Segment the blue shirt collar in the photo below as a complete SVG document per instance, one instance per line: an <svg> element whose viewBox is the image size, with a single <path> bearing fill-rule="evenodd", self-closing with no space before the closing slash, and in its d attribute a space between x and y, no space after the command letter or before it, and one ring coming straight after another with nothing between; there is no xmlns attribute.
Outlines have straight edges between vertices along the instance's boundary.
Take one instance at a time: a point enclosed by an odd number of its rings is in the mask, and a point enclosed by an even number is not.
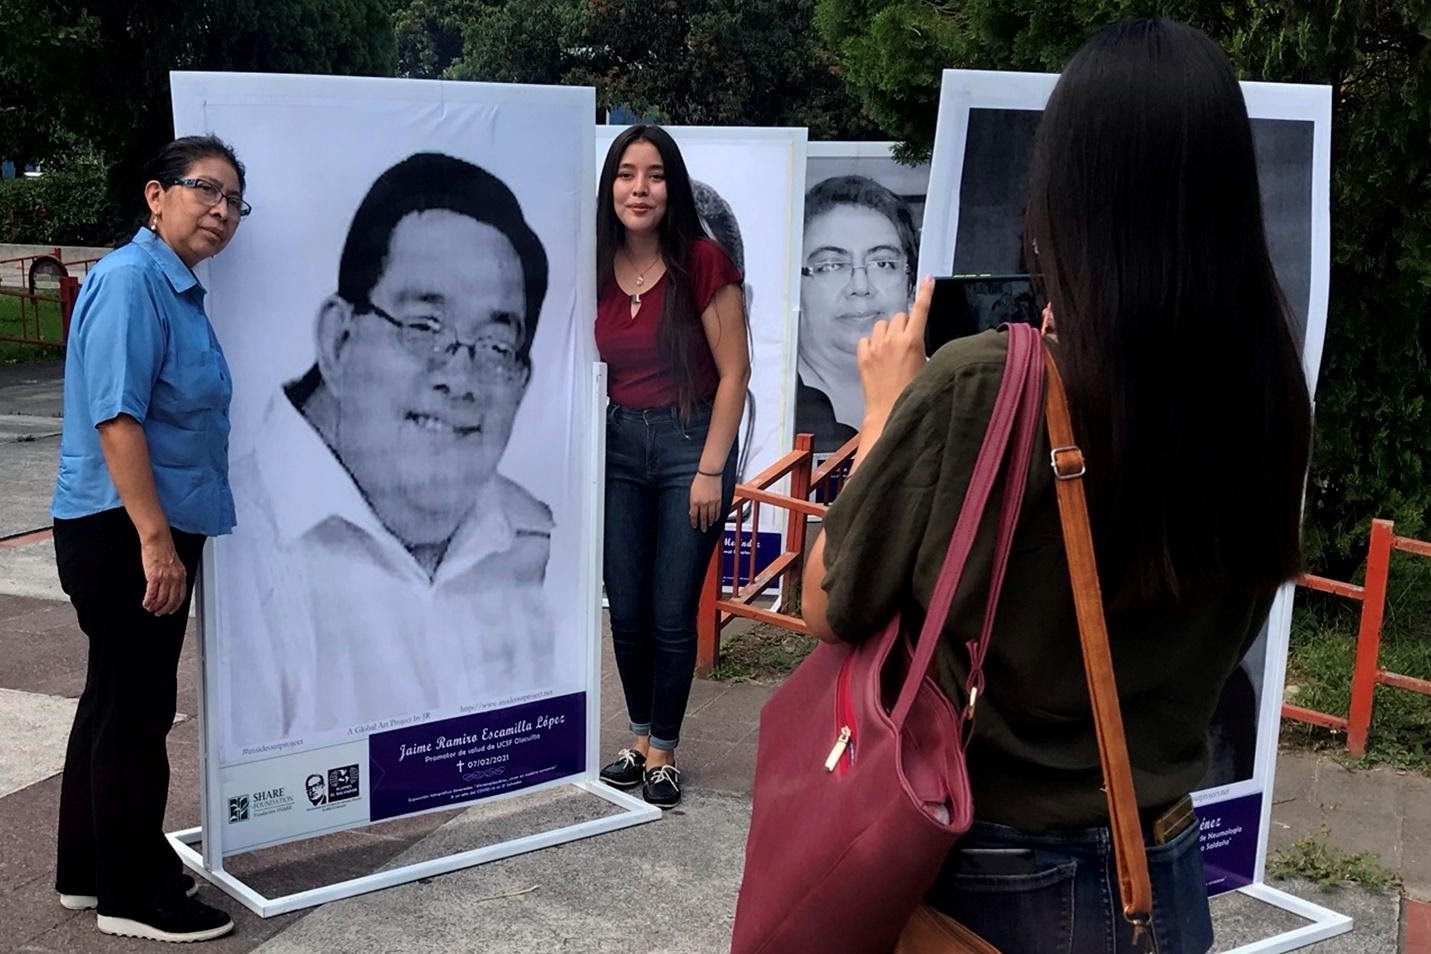
<svg viewBox="0 0 1431 954"><path fill-rule="evenodd" d="M132 241L147 252L161 269L176 293L182 294L195 287L199 287L201 294L205 291L195 275L180 259L168 244L158 237L156 233L146 227L140 227Z"/></svg>

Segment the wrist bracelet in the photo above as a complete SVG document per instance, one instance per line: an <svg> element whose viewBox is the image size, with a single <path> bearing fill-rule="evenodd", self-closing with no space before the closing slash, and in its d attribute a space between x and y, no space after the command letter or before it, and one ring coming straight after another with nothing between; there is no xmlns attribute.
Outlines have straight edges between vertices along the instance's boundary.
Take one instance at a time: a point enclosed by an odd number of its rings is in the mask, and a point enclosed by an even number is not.
<svg viewBox="0 0 1431 954"><path fill-rule="evenodd" d="M708 472L699 468L699 465L696 472L700 475L711 477L724 477L723 471L713 472Z"/></svg>

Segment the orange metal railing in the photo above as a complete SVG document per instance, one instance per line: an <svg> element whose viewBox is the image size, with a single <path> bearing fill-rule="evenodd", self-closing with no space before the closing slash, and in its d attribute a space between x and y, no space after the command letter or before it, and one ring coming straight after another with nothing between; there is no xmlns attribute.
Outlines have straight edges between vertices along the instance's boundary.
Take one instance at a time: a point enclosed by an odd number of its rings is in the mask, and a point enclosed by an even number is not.
<svg viewBox="0 0 1431 954"><path fill-rule="evenodd" d="M731 514L736 522L731 595L721 598L723 547L714 554L703 585L698 620L697 671L706 676L719 660L721 630L736 618L749 618L801 633L809 633L801 617L751 605L781 576L785 587L797 586L805 550L807 518L824 514L827 505L809 500L843 481L858 442L856 437L816 468L810 434L800 434L792 451L746 484L737 485ZM1376 686L1383 685L1431 696L1431 680L1381 669L1379 657L1391 554L1395 550L1431 558L1431 542L1395 535L1392 521L1372 520L1365 584L1358 585L1309 574L1300 575L1295 582L1300 586L1358 601L1362 604L1347 717L1283 703L1282 717L1346 732L1348 753L1354 757L1365 755ZM752 523L758 529L761 504L790 511L784 547L779 556L757 574L756 547L750 545L743 585L740 570L746 506L750 506ZM788 475L791 481L788 496L773 492L769 488Z"/></svg>
<svg viewBox="0 0 1431 954"><path fill-rule="evenodd" d="M1346 718L1284 703L1281 714L1285 718L1346 732L1348 753L1355 758L1364 755L1371 721L1376 686L1385 685L1431 696L1431 681L1380 669L1379 656L1391 554L1395 550L1431 558L1431 542L1396 536L1391 520L1374 519L1371 526L1365 583L1360 586L1309 574L1301 575L1296 582L1300 586L1358 601L1362 604L1358 630L1348 714Z"/></svg>
<svg viewBox="0 0 1431 954"><path fill-rule="evenodd" d="M67 263L63 262L61 249L55 247L50 253L0 260L0 270L12 266L17 267L20 280L20 288L0 286L0 296L17 300L17 316L13 333L5 333L5 329L0 329L0 341L5 341L44 346L65 347L74 306L79 293L80 279L70 273L70 269L82 265L86 270L96 259ZM42 292L36 287L34 265L49 259L61 273L58 277L58 287L54 294ZM41 311L43 303L59 306L61 321L58 338L46 334Z"/></svg>
<svg viewBox="0 0 1431 954"><path fill-rule="evenodd" d="M811 434L798 434L792 450L748 482L736 485L730 517L735 521L733 559L731 563L731 594L721 598L724 546L717 546L702 587L697 628L697 672L706 676L719 660L721 631L735 618L748 618L801 633L809 631L800 617L753 605L779 577L786 595L797 590L806 547L807 518L823 516L828 505L810 500L811 494L830 491L842 482L859 441L854 438L816 467ZM758 568L756 538L762 505L788 511L787 525L782 552L763 568ZM746 556L743 547L747 512L751 523L752 542ZM788 494L780 494L769 489L788 476Z"/></svg>

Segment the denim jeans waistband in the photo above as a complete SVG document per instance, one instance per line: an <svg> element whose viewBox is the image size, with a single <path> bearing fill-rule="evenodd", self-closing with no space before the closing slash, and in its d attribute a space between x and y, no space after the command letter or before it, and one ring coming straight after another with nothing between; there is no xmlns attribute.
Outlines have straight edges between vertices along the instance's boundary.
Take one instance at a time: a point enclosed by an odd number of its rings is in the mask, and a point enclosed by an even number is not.
<svg viewBox="0 0 1431 954"><path fill-rule="evenodd" d="M707 400L693 404L689 416L683 417L679 406L672 405L641 409L628 408L613 402L608 404L607 412L608 418L618 418L625 421L641 421L647 424L656 424L671 423L685 426L709 424L712 412L712 403Z"/></svg>

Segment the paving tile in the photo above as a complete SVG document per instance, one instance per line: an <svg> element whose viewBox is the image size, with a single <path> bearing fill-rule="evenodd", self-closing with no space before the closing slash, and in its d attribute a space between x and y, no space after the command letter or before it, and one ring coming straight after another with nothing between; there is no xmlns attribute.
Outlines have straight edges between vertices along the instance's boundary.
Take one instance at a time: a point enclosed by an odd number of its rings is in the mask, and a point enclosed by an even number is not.
<svg viewBox="0 0 1431 954"><path fill-rule="evenodd" d="M23 615L33 611L37 604L49 602L44 600L12 594L0 594L0 625L17 616Z"/></svg>
<svg viewBox="0 0 1431 954"><path fill-rule="evenodd" d="M1269 836L1269 852L1284 849L1300 838L1319 834L1323 827L1329 825L1329 815L1315 797L1315 782L1322 757L1308 753L1288 752L1279 754L1273 798Z"/></svg>
<svg viewBox="0 0 1431 954"><path fill-rule="evenodd" d="M1407 773L1400 776L1397 781L1397 809L1406 820L1408 829L1414 828L1426 832L1431 832L1431 776Z"/></svg>
<svg viewBox="0 0 1431 954"><path fill-rule="evenodd" d="M693 683L687 707L688 715L701 713L708 709L710 705L726 695L730 687L724 683L701 679L696 679Z"/></svg>
<svg viewBox="0 0 1431 954"><path fill-rule="evenodd" d="M708 718L757 721L760 709L773 692L773 687L739 684L730 684L715 698L695 711Z"/></svg>
<svg viewBox="0 0 1431 954"><path fill-rule="evenodd" d="M1311 954L1394 954L1397 948L1401 905L1399 896L1394 891L1381 891L1354 885L1319 886L1303 879L1271 879L1269 886L1351 918L1353 923L1351 931L1297 950L1305 950ZM1236 892L1230 892L1214 899L1212 904L1216 937L1215 952L1224 952L1269 939L1284 932L1307 926L1307 920L1273 905L1266 904Z"/></svg>
<svg viewBox="0 0 1431 954"><path fill-rule="evenodd" d="M53 774L42 781L0 798L0 890L12 887L42 873L46 879L52 878L55 847L55 829L62 775ZM188 721L179 724L171 731L169 745L171 771L170 790L165 822L166 830L175 831L199 825L199 753L196 722Z"/></svg>
<svg viewBox="0 0 1431 954"><path fill-rule="evenodd" d="M1409 899L1403 900L1403 931L1401 951L1405 954L1431 954L1431 903Z"/></svg>
<svg viewBox="0 0 1431 954"><path fill-rule="evenodd" d="M0 578L7 593L61 602L67 599L59 581L55 566L55 554L53 543L47 539L28 534L24 537L7 541L7 545L0 546ZM7 513L14 499L7 493L5 508L0 509L0 537L11 531L32 529L37 524L22 521L18 524L11 522L7 529ZM0 444L0 486L6 486L5 481L5 446ZM46 516L41 518L47 526L50 519Z"/></svg>
<svg viewBox="0 0 1431 954"><path fill-rule="evenodd" d="M0 917L4 924L3 932L4 940L14 945L14 949L23 950L30 941L73 920L82 919L92 925L94 914L68 911L61 906L53 886L53 871L47 871L9 890L0 891Z"/></svg>
<svg viewBox="0 0 1431 954"><path fill-rule="evenodd" d="M526 954L598 954L621 951L716 952L729 948L729 927L742 856L738 849L708 855L700 850L703 845L733 846L743 841L748 815L744 801L696 794L680 809L666 813L659 822L573 842L325 907L263 949L266 954L309 954L316 951L522 952ZM423 852L447 853L463 849L473 841L469 824L481 825L482 809L444 828L422 845ZM649 924L653 911L668 919L663 926ZM551 810L538 805L530 810L539 817ZM401 860L412 861L419 854L412 851Z"/></svg>
<svg viewBox="0 0 1431 954"><path fill-rule="evenodd" d="M1310 799L1313 793L1319 767L1322 761L1322 757L1309 753L1287 751L1278 754L1275 773L1274 814L1278 803L1300 799Z"/></svg>
<svg viewBox="0 0 1431 954"><path fill-rule="evenodd" d="M56 843L55 832L59 800L60 776L55 776L0 798L0 892L9 892L38 879L48 887L53 884ZM0 924L8 923L10 915L9 901L0 898Z"/></svg>
<svg viewBox="0 0 1431 954"><path fill-rule="evenodd" d="M713 745L701 753L700 759L693 759L689 769L688 784L707 791L747 795L751 789L754 773L754 747L735 744Z"/></svg>
<svg viewBox="0 0 1431 954"><path fill-rule="evenodd" d="M32 604L25 612L0 622L0 687L72 697L77 697L83 689L89 642L79 628L70 604L50 601L28 601ZM198 675L195 624L191 619L179 667L179 708L181 712L196 713Z"/></svg>
<svg viewBox="0 0 1431 954"><path fill-rule="evenodd" d="M224 867L262 893L272 898L362 876L380 869L395 857L410 848L429 832L414 832L403 838L381 837L349 830L230 856L225 859Z"/></svg>
<svg viewBox="0 0 1431 954"><path fill-rule="evenodd" d="M0 622L0 687L55 696L77 698L84 686L88 646L87 639L78 629L70 609L67 628L38 633L15 625L30 620L33 614Z"/></svg>
<svg viewBox="0 0 1431 954"><path fill-rule="evenodd" d="M410 842L426 836L461 814L465 809L458 808L449 810L402 817L352 830L370 836Z"/></svg>
<svg viewBox="0 0 1431 954"><path fill-rule="evenodd" d="M198 641L195 621L190 621L181 653L177 676L177 703L178 711L189 715L197 715L199 711L198 689L200 680Z"/></svg>
<svg viewBox="0 0 1431 954"><path fill-rule="evenodd" d="M1318 766L1314 795L1319 804L1330 812L1353 807L1358 811L1389 817L1397 814L1399 793L1398 776L1395 771L1379 768L1351 770L1328 760Z"/></svg>
<svg viewBox="0 0 1431 954"><path fill-rule="evenodd" d="M9 599L21 600L26 604L24 612L18 613L5 620L5 628L12 628L32 633L41 634L63 629L79 632L75 612L71 603L65 598L51 599L20 597L9 597Z"/></svg>
<svg viewBox="0 0 1431 954"><path fill-rule="evenodd" d="M172 728L168 737L170 772L169 796L166 808L165 828L171 832L200 826L202 809L200 802L201 794L202 752L199 736L199 724L196 718L186 717Z"/></svg>
<svg viewBox="0 0 1431 954"><path fill-rule="evenodd" d="M16 624L12 621L18 618L51 610L56 607L69 607L68 602L11 594L0 594L0 625L0 632Z"/></svg>
<svg viewBox="0 0 1431 954"><path fill-rule="evenodd" d="M603 765L615 756L616 752L631 744L632 738L624 719L619 725L604 725L601 732L598 757Z"/></svg>
<svg viewBox="0 0 1431 954"><path fill-rule="evenodd" d="M1399 869L1406 895L1411 898L1424 902L1431 902L1431 833L1423 829L1412 836L1409 823L1402 829L1405 835Z"/></svg>
<svg viewBox="0 0 1431 954"><path fill-rule="evenodd" d="M705 742L683 747L682 758L682 769L692 777L702 776L729 756L736 746L735 743L723 742Z"/></svg>
<svg viewBox="0 0 1431 954"><path fill-rule="evenodd" d="M1272 905L1266 904L1235 891L1219 895L1210 901L1215 937L1213 951L1220 953L1307 925L1306 920Z"/></svg>
<svg viewBox="0 0 1431 954"><path fill-rule="evenodd" d="M687 717L682 729L682 741L684 745L694 740L698 740L723 743L737 743L751 738L757 730L757 724L749 719L734 720L695 715Z"/></svg>
<svg viewBox="0 0 1431 954"><path fill-rule="evenodd" d="M1364 811L1346 810L1328 814L1328 844L1346 852L1372 852L1381 864L1394 872L1400 871L1403 859L1402 822L1398 816Z"/></svg>
<svg viewBox="0 0 1431 954"><path fill-rule="evenodd" d="M73 699L0 688L0 738L6 741L0 748L0 796L8 795L58 773L63 768L66 745L77 705Z"/></svg>

